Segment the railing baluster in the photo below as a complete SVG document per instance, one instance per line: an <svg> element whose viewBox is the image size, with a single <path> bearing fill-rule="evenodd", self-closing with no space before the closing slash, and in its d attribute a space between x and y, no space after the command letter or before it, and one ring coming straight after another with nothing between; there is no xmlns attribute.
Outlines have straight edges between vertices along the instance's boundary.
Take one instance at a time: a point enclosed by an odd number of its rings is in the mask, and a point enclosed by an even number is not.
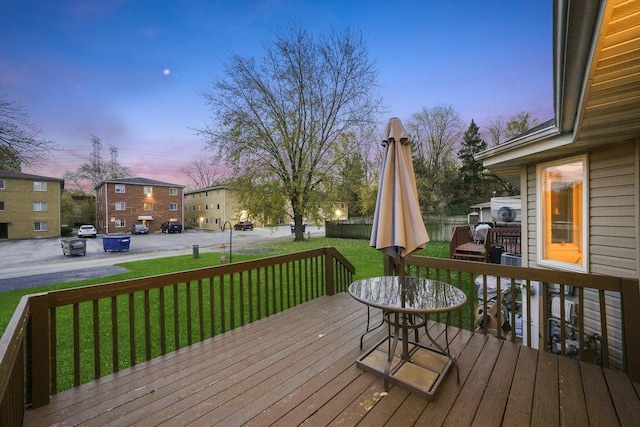
<svg viewBox="0 0 640 427"><path fill-rule="evenodd" d="M74 386L80 385L80 331L79 308L79 304L75 303L73 306L73 370Z"/></svg>
<svg viewBox="0 0 640 427"><path fill-rule="evenodd" d="M135 327L135 311L134 292L128 294L129 310L129 336L130 358L131 364L136 364L136 350Z"/></svg>
<svg viewBox="0 0 640 427"><path fill-rule="evenodd" d="M191 281L187 281L185 285L186 307L186 315L187 337L187 342L189 345L193 343L192 336L192 309L191 286Z"/></svg>
<svg viewBox="0 0 640 427"><path fill-rule="evenodd" d="M119 372L119 349L118 336L119 338L118 329L118 315L117 296L111 296L111 319L112 341L112 368L113 372Z"/></svg>
<svg viewBox="0 0 640 427"><path fill-rule="evenodd" d="M100 331L99 300L95 298L92 302L93 320L93 328L94 360L94 374L95 378L100 378L101 374L100 355L100 345L101 335Z"/></svg>
<svg viewBox="0 0 640 427"><path fill-rule="evenodd" d="M200 333L199 336L201 341L205 339L204 317L204 313L203 288L202 279L198 279L197 283L198 295L198 321Z"/></svg>
<svg viewBox="0 0 640 427"><path fill-rule="evenodd" d="M216 327L215 314L216 313L215 306L215 291L214 280L213 276L209 278L209 299L210 321L211 335L212 337L216 335L216 330L215 325Z"/></svg>
<svg viewBox="0 0 640 427"><path fill-rule="evenodd" d="M225 288L224 284L225 282L224 277L226 276L222 275L219 278L219 298L220 320L220 325L221 329L220 332L222 333L226 331L226 324L225 301Z"/></svg>
<svg viewBox="0 0 640 427"><path fill-rule="evenodd" d="M229 279L230 283L229 288L230 295L229 297L230 319L230 328L233 329L236 327L235 316L235 308L236 304L235 291L235 286L234 275L235 274L231 273Z"/></svg>
<svg viewBox="0 0 640 427"><path fill-rule="evenodd" d="M179 307L179 293L178 284L175 284L172 286L173 290L173 312L174 322L173 320L174 328L174 343L173 350L180 348L180 330Z"/></svg>
<svg viewBox="0 0 640 427"><path fill-rule="evenodd" d="M146 360L150 360L152 358L151 354L151 321L150 317L151 313L150 295L150 291L148 289L144 291L144 323L145 345L145 354Z"/></svg>
<svg viewBox="0 0 640 427"><path fill-rule="evenodd" d="M599 291L600 313L601 332L602 346L602 356L603 366L607 368L609 367L609 359L608 328L607 324L608 324L606 309L606 295L604 290L600 289Z"/></svg>
<svg viewBox="0 0 640 427"><path fill-rule="evenodd" d="M159 308L160 340L160 350L162 355L167 354L166 337L167 332L166 325L166 317L165 294L165 287L159 287Z"/></svg>

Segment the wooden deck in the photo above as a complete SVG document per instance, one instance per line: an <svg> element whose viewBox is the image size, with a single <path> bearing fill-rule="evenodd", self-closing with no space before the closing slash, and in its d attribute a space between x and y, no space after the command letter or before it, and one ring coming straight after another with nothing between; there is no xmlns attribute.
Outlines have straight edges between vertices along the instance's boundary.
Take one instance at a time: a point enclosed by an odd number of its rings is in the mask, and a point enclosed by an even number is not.
<svg viewBox="0 0 640 427"><path fill-rule="evenodd" d="M385 395L382 380L357 368L354 363L360 354L359 339L366 321L366 307L343 293L333 296L325 296L225 334L54 396L49 405L26 412L24 426L61 425L200 425L204 426L265 425L359 425L363 426L498 425L637 426L640 422L640 385L631 383L625 374L553 355L466 331L454 330L453 353L459 355L460 381L458 386L453 372L446 377L432 403L393 385ZM381 339L383 331L366 338L365 348ZM431 327L435 334L442 330L442 324L433 323Z"/></svg>

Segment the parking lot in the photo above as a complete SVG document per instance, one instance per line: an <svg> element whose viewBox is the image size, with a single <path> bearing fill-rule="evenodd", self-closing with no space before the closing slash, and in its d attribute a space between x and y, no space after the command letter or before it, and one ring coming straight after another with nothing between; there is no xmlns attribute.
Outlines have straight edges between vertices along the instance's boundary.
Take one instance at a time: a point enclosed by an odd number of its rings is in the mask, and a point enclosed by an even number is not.
<svg viewBox="0 0 640 427"><path fill-rule="evenodd" d="M289 225L279 227L257 228L250 231L216 231L186 230L181 233L166 234L154 233L147 235L127 235L131 238L128 251L117 252L105 251L101 237L86 239L86 256L63 256L60 238L0 241L0 290L7 290L8 279L32 276L51 275L73 272L86 275L87 270L111 272L114 264L145 259L188 254L193 253L193 245L198 245L199 253L220 252L223 243L228 247L231 238L234 253L242 251L271 239L283 239L292 238ZM324 236L324 227L308 226L307 231L312 236ZM34 283L33 286L44 283Z"/></svg>

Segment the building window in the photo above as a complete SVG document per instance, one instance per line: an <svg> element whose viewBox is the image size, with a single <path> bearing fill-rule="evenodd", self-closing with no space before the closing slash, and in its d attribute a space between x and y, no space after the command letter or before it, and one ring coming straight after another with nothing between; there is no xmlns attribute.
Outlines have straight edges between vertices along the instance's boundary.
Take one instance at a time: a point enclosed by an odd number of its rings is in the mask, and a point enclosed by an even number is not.
<svg viewBox="0 0 640 427"><path fill-rule="evenodd" d="M202 210L202 206L200 205L198 205L198 211L201 212Z"/></svg>
<svg viewBox="0 0 640 427"><path fill-rule="evenodd" d="M0 190L4 190L5 188L5 181L4 179L0 179Z"/></svg>
<svg viewBox="0 0 640 427"><path fill-rule="evenodd" d="M47 211L47 202L34 202L33 205L33 210L36 211Z"/></svg>
<svg viewBox="0 0 640 427"><path fill-rule="evenodd" d="M143 189L143 194L147 195L151 195L153 194L153 190L151 186L144 186Z"/></svg>
<svg viewBox="0 0 640 427"><path fill-rule="evenodd" d="M196 210L196 206L194 204L192 207L192 211L195 211Z"/></svg>
<svg viewBox="0 0 640 427"><path fill-rule="evenodd" d="M216 206L217 210L220 210L220 204L217 204L217 208Z"/></svg>
<svg viewBox="0 0 640 427"><path fill-rule="evenodd" d="M115 202L115 210L117 211L121 211L126 210L126 202Z"/></svg>
<svg viewBox="0 0 640 427"><path fill-rule="evenodd" d="M47 222L42 221L40 222L35 222L34 225L34 231L46 232L48 230L47 223Z"/></svg>
<svg viewBox="0 0 640 427"><path fill-rule="evenodd" d="M143 210L148 211L154 210L153 209L153 203L144 203L143 206Z"/></svg>
<svg viewBox="0 0 640 427"><path fill-rule="evenodd" d="M5 209L4 205L4 201L0 201L0 211L4 211Z"/></svg>
<svg viewBox="0 0 640 427"><path fill-rule="evenodd" d="M178 209L178 204L176 203L170 203L169 206L169 210L172 211L177 211Z"/></svg>
<svg viewBox="0 0 640 427"><path fill-rule="evenodd" d="M582 272L587 272L587 232L588 228L587 219L587 160L585 155L566 160L539 165L537 169L538 184L537 191L538 210L537 225L537 242L538 264Z"/></svg>
<svg viewBox="0 0 640 427"><path fill-rule="evenodd" d="M208 204L203 205L205 206L205 210L208 210L209 209Z"/></svg>
<svg viewBox="0 0 640 427"><path fill-rule="evenodd" d="M123 219L116 219L115 223L115 227L118 228L122 228L126 226L125 220Z"/></svg>
<svg viewBox="0 0 640 427"><path fill-rule="evenodd" d="M116 184L115 187L115 193L125 193L125 185L123 184Z"/></svg>
<svg viewBox="0 0 640 427"><path fill-rule="evenodd" d="M178 189L174 187L171 187L169 190L169 194L173 196L178 195Z"/></svg>
<svg viewBox="0 0 640 427"><path fill-rule="evenodd" d="M47 191L47 182L43 182L35 181L33 183L33 191Z"/></svg>

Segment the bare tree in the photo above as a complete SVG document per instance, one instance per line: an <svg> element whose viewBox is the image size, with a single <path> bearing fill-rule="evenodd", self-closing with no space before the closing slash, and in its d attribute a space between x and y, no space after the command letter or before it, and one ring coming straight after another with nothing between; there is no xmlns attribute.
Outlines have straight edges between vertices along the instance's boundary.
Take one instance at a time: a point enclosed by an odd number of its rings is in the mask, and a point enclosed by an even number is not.
<svg viewBox="0 0 640 427"><path fill-rule="evenodd" d="M365 124L371 124L379 111L380 100L372 93L376 85L377 72L361 36L348 29L331 32L316 38L300 27L290 26L286 31L280 30L273 41L265 45L265 56L258 62L253 58L233 56L225 67L224 77L214 83L213 88L204 92L203 96L214 112L216 125L200 130L210 148L226 159L237 173L253 175L267 181L277 179L292 209L295 226L295 240L303 240L302 225L303 218L317 216L319 199L314 193L321 190L324 179L336 174L336 165L342 153L349 151L340 136Z"/></svg>
<svg viewBox="0 0 640 427"><path fill-rule="evenodd" d="M0 103L0 169L8 169L18 171L24 166L34 167L42 164L49 160L52 152L57 148L54 142L40 137L41 130L29 122L27 113L21 105L1 98Z"/></svg>
<svg viewBox="0 0 640 427"><path fill-rule="evenodd" d="M218 167L209 159L200 157L202 158L193 158L189 166L182 169L185 174L190 178L194 190L202 189L213 186L220 179L220 175L218 171Z"/></svg>
<svg viewBox="0 0 640 427"><path fill-rule="evenodd" d="M502 142L502 138L504 134L506 125L505 120L502 114L499 114L494 120L490 121L489 125L487 128L489 132L491 137L490 141L492 146L496 146Z"/></svg>
<svg viewBox="0 0 640 427"><path fill-rule="evenodd" d="M102 140L93 134L91 138L92 146L92 152L88 163L83 164L74 172L67 171L64 175L64 179L72 182L80 189L86 192L84 186L87 182L91 184L90 192L99 184L105 180L131 177L131 173L129 169L119 164L117 160L118 154L117 148L113 146L109 147L110 158L108 162L104 160L101 153L102 147Z"/></svg>

